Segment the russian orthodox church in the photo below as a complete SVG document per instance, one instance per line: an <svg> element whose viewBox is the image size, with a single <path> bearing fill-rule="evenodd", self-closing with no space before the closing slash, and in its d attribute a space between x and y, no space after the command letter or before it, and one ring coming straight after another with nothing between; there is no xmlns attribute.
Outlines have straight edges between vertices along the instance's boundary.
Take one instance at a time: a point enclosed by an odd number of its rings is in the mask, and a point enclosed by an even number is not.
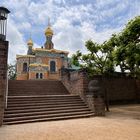
<svg viewBox="0 0 140 140"><path fill-rule="evenodd" d="M44 47L38 48L33 48L34 43L33 42L31 38L29 39L27 43L28 47L27 55L18 55L16 56L17 62L17 80L21 80L44 79L59 80L61 76L60 69L63 68L68 68L68 53L70 52L55 49L52 40L53 34L53 30L52 30L49 22L48 21L48 26L46 30L45 31L46 41L44 45Z"/></svg>

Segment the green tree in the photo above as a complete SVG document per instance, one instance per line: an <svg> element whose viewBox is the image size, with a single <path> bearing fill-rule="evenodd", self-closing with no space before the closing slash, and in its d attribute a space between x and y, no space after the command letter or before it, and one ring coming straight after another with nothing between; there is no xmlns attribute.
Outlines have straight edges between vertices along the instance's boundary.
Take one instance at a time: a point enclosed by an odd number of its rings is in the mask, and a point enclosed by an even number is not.
<svg viewBox="0 0 140 140"><path fill-rule="evenodd" d="M114 70L113 56L112 53L114 49L112 46L112 40L114 39L115 35L113 35L109 41L105 42L102 44L98 44L92 41L93 40L89 40L85 43L86 49L87 47L88 52L87 54L83 54L79 51L77 51L75 55L74 53L72 57L73 63L73 64L77 66L81 66L81 67L86 69L88 72L90 77L91 76L94 74L97 74L112 73Z"/></svg>
<svg viewBox="0 0 140 140"><path fill-rule="evenodd" d="M116 66L120 66L122 72L130 71L131 75L138 75L140 72L140 16L137 17L133 19L134 20L129 21L124 30L116 36L116 41L114 45L116 48L114 52L114 60L116 64Z"/></svg>
<svg viewBox="0 0 140 140"><path fill-rule="evenodd" d="M88 52L87 54L83 54L79 51L78 51L72 56L73 64L80 66L87 69L87 70L90 75L97 74L102 74L107 73L109 74L113 72L116 66L120 66L121 72L130 72L131 75L136 76L140 75L140 16L139 16L128 22L126 26L123 31L116 35L112 35L112 37L107 41L106 41L102 44L98 44L90 40L85 43L86 49L87 47Z"/></svg>
<svg viewBox="0 0 140 140"><path fill-rule="evenodd" d="M8 79L15 80L16 78L16 65L14 64L8 64Z"/></svg>

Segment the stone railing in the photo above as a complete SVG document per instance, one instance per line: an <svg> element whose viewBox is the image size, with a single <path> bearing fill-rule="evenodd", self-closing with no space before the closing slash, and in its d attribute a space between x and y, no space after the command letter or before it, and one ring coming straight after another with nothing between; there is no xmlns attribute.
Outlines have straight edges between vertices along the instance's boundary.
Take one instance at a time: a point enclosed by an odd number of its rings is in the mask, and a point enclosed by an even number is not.
<svg viewBox="0 0 140 140"><path fill-rule="evenodd" d="M79 95L83 100L85 100L85 96L87 91L88 83L88 79L85 77L87 77L85 72L83 71L75 71L64 69L63 69L61 73L61 79L63 83L67 89L71 94Z"/></svg>

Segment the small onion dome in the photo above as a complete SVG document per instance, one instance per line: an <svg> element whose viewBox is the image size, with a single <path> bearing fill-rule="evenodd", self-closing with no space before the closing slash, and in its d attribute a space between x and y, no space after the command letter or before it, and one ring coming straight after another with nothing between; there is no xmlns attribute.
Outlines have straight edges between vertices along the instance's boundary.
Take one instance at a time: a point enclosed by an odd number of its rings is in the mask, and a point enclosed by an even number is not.
<svg viewBox="0 0 140 140"><path fill-rule="evenodd" d="M27 43L28 46L33 46L33 42L31 38L30 38Z"/></svg>
<svg viewBox="0 0 140 140"><path fill-rule="evenodd" d="M48 36L52 36L53 35L53 31L50 27L49 25L45 31L45 35Z"/></svg>

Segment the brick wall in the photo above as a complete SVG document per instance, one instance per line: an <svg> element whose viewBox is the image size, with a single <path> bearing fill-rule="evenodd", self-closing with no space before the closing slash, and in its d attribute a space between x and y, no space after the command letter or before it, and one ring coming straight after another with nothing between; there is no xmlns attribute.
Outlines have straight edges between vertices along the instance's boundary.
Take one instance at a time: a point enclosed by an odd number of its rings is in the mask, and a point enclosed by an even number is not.
<svg viewBox="0 0 140 140"><path fill-rule="evenodd" d="M23 74L18 74L17 78L15 79L18 80L28 80L28 73L21 73Z"/></svg>
<svg viewBox="0 0 140 140"><path fill-rule="evenodd" d="M48 72L48 74L47 78L50 80L59 80L60 79L60 75L59 71L58 71L54 73Z"/></svg>
<svg viewBox="0 0 140 140"><path fill-rule="evenodd" d="M5 104L6 99L5 101L6 93L6 85L7 69L7 64L8 48L8 42L6 41L0 41L0 127L2 124L4 112Z"/></svg>
<svg viewBox="0 0 140 140"><path fill-rule="evenodd" d="M103 86L106 87L106 91L110 102L112 103L115 102L113 103L117 102L115 103L119 102L122 103L126 101L129 102L133 102L137 101L137 95L136 86L135 79L127 78L104 78L104 80L103 80L105 85Z"/></svg>
<svg viewBox="0 0 140 140"><path fill-rule="evenodd" d="M62 81L63 83L67 89L71 94L80 95L80 96L84 101L85 99L85 94L86 96L88 82L87 81L86 74L84 72L78 71L69 72L63 71L62 74Z"/></svg>
<svg viewBox="0 0 140 140"><path fill-rule="evenodd" d="M136 80L128 77L129 78L123 77L107 77L95 76L91 79L97 79L102 82L102 85L105 90L107 95L105 95L109 100L110 103L114 104L118 103L133 102L139 102L140 100L140 80ZM88 91L88 84L90 80L89 81L85 73L86 72L80 71L75 71L73 72L63 72L62 75L62 81L63 83L71 94L78 94L84 99Z"/></svg>

